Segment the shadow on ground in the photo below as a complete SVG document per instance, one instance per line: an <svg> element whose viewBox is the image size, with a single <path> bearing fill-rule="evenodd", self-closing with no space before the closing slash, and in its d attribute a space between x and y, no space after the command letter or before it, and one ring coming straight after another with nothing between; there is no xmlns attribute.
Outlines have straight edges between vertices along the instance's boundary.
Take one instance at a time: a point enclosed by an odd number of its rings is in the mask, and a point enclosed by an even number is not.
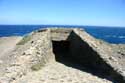
<svg viewBox="0 0 125 83"><path fill-rule="evenodd" d="M70 67L86 72L87 72L99 77L100 78L104 78L113 82L114 83L123 83L123 82L118 74L117 76L116 74L116 73L113 75L116 75L116 76L115 76L111 75L111 71L113 71L113 74L115 71L113 69L105 63L104 64L103 59L101 63L100 61L101 61L96 52L92 51L90 47L86 47L86 45L84 42L85 45L82 46L85 46L84 49L86 48L87 49L83 51L82 50L78 49L75 50L70 50L72 49L71 45L72 46L70 41L52 41L53 47L53 52L55 55L56 61ZM79 53L78 52L75 53L76 50L77 51L79 50L83 52L81 52L83 56L90 55L86 57L77 58L79 55ZM89 58L92 54L95 55L96 53L96 56L90 60L90 59L87 60L87 58ZM74 53L75 55L77 57L74 57ZM104 69L101 67L104 66ZM74 51L75 52L71 52L73 51ZM82 60L84 61L81 61ZM103 66L100 66L101 65Z"/></svg>

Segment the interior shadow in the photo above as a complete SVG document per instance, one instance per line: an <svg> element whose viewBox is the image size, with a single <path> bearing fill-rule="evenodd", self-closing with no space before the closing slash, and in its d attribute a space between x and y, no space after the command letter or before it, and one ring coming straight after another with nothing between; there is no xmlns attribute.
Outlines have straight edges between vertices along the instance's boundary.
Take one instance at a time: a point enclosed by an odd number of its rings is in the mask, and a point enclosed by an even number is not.
<svg viewBox="0 0 125 83"><path fill-rule="evenodd" d="M67 66L69 66L73 68L79 69L79 70L90 73L97 76L101 78L104 78L113 82L114 83L124 83L125 81L124 81L122 76L117 73L112 67L105 63L105 61L101 58L100 58L99 54L95 51L85 42L76 34L73 32L71 32L71 33L67 40L63 41L52 41L53 47L53 52L55 55L56 61L57 61Z"/></svg>

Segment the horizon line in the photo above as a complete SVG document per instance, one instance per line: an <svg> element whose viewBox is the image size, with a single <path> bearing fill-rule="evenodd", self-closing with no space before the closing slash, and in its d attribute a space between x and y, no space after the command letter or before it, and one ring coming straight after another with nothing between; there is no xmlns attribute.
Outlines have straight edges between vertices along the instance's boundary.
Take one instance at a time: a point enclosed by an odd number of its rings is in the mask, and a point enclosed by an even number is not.
<svg viewBox="0 0 125 83"><path fill-rule="evenodd" d="M125 28L125 26L117 26L105 25L79 25L75 24L77 25L69 24L0 24L1 25L11 25L9 26L14 25L37 25L50 26L89 26L102 27L121 27Z"/></svg>

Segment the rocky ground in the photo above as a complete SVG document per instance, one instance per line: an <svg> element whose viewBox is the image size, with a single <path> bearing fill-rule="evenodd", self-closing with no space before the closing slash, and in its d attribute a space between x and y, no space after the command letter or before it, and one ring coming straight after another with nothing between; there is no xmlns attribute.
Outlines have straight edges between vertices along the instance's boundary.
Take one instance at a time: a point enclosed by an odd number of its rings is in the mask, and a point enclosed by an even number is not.
<svg viewBox="0 0 125 83"><path fill-rule="evenodd" d="M112 46L113 51L117 53L117 56L114 56L118 61L120 64L123 70L125 71L125 44L111 44L111 48Z"/></svg>
<svg viewBox="0 0 125 83"><path fill-rule="evenodd" d="M23 38L19 36L12 36L10 37L1 37L0 40L0 76L1 78L3 71L4 73L5 68L9 63L11 59L10 60L10 56L11 52L15 50L17 46L15 45Z"/></svg>
<svg viewBox="0 0 125 83"><path fill-rule="evenodd" d="M111 44L112 48L119 53L120 53L125 56L125 44Z"/></svg>
<svg viewBox="0 0 125 83"><path fill-rule="evenodd" d="M45 66L39 70L37 71L31 71L29 72L25 75L24 75L18 79L15 80L9 83L112 83L112 82L106 79L102 78L101 78L90 73L85 71L80 70L76 68L71 67L59 62L54 61L54 62L49 63ZM0 52L1 52L0 56L1 62L0 66L6 63L4 63L5 61L3 60L8 58L6 57L9 57L9 52L13 51L14 50L17 43L18 43L21 38L22 37L8 37L4 38L1 38L0 41ZM9 82L3 81L1 82L3 83L7 83ZM0 72L2 72L2 69L0 69ZM9 58L8 59L9 61Z"/></svg>
<svg viewBox="0 0 125 83"><path fill-rule="evenodd" d="M9 53L15 49L17 42L18 42L23 38L18 36L17 36L14 36L10 37L1 37L0 40L0 63L2 63L3 57L4 59L6 54L6 57Z"/></svg>
<svg viewBox="0 0 125 83"><path fill-rule="evenodd" d="M67 66L58 62L52 62L54 63L50 63L41 69L41 70L28 73L27 75L22 77L22 78L19 79L12 83L114 83L105 79L100 78L91 74L92 73L86 73L88 72L81 71L77 69L70 67Z"/></svg>

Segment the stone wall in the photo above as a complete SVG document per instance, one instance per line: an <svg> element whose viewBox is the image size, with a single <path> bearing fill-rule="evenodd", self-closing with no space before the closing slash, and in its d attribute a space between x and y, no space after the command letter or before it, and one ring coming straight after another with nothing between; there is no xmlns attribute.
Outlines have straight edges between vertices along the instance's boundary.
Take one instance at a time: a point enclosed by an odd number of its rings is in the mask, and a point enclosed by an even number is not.
<svg viewBox="0 0 125 83"><path fill-rule="evenodd" d="M51 34L52 40L57 41L66 41L70 42L70 53L69 57L75 61L79 62L80 63L84 66L85 66L90 69L97 71L102 74L102 77L105 77L111 80L117 80L117 81L122 83L123 81L124 83L124 74L122 70L119 68L121 68L118 62L113 55L118 55L114 53L109 44L103 41L96 39L84 31L85 30L79 29L71 29L73 30L65 29L53 29L51 32Z"/></svg>
<svg viewBox="0 0 125 83"><path fill-rule="evenodd" d="M40 69L46 65L48 63L52 61L55 61L55 57L53 52L52 41L68 41L70 46L70 56L73 60L78 62L84 66L97 70L100 72L106 73L104 74L107 76L109 76L109 79L112 78L116 80L120 83L124 83L125 81L124 79L125 75L124 71L121 68L117 60L117 59L114 58L113 55L118 55L114 53L113 52L108 43L98 40L91 36L83 30L79 29L68 29L60 28L62 29L55 28L51 28L49 29L43 29L36 31L32 32L27 38L25 37L24 36L23 43L21 42L18 46L17 44L17 49L12 53L11 54L10 60L7 67L5 69L4 75L0 77L0 82L4 83L8 83L12 82L17 79L28 73L26 72L36 71ZM25 40L26 38L26 42Z"/></svg>
<svg viewBox="0 0 125 83"><path fill-rule="evenodd" d="M71 58L76 61L80 63L78 64L82 64L85 67L93 71L93 72L96 76L96 73L101 75L104 79L105 78L112 80L117 81L121 83L125 82L124 81L123 76L119 73L117 72L119 71L115 71L113 67L111 66L113 65L107 64L110 62L105 61L108 59L103 59L102 55L103 56L102 52L101 54L100 52L102 51L97 52L99 51L96 51L97 49L93 47L94 45L92 44L93 46L90 45L88 45L92 43L88 43L88 41L94 42L96 41L91 41L90 38L91 40L91 36L89 39L89 35L87 39L89 40L85 41L83 41L85 40L81 38L84 37L84 38L87 37L87 34L82 35L82 37L80 37L75 31L71 33L68 39L70 42L70 48L71 54ZM109 53L110 55L110 52L106 51L107 49L104 46L102 50L103 50L106 52L103 54L107 54ZM105 58L109 58L110 57L109 55ZM97 41L96 43L100 42L97 40L96 40ZM110 48L111 47L107 48L110 49Z"/></svg>
<svg viewBox="0 0 125 83"><path fill-rule="evenodd" d="M51 40L53 41L57 41L66 40L72 31L72 29L62 28L52 28L51 31Z"/></svg>
<svg viewBox="0 0 125 83"><path fill-rule="evenodd" d="M113 55L118 55L114 53L109 44L103 41L96 39L84 31L85 30L79 29L73 29L69 31L69 29L65 30L67 29L53 29L51 33L52 40L56 41L60 41L60 44L62 41L66 41L70 42L70 53L69 57L75 61L76 61L90 69L97 71L99 71L96 73L101 73L102 75L102 77L112 80L117 80L119 82L124 82L124 77L123 73L124 74L122 70L119 69L121 68L117 60Z"/></svg>
<svg viewBox="0 0 125 83"><path fill-rule="evenodd" d="M23 41L23 45L18 45L18 48L13 52L11 56L11 60L7 67L5 69L5 73L4 71L3 76L0 76L0 82L5 83L10 83L16 80L17 79L22 77L22 76L27 74L27 72L36 71L37 71L43 67L48 63L49 63L49 62L54 60L54 56L52 52L52 44L50 38L51 40L50 35L50 30L49 29L45 30L41 30L34 32L27 36L30 36L30 40L29 40L24 43Z"/></svg>
<svg viewBox="0 0 125 83"><path fill-rule="evenodd" d="M92 46L93 51L94 49L104 61L106 63L111 67L112 67L115 72L121 76L121 79L125 80L125 72L122 68L122 66L119 62L114 56L115 56L119 55L115 52L114 51L110 46L110 44L101 40L99 40L93 37L84 31L82 30L74 29L74 31L80 38L86 42L87 42L87 43L91 48Z"/></svg>

